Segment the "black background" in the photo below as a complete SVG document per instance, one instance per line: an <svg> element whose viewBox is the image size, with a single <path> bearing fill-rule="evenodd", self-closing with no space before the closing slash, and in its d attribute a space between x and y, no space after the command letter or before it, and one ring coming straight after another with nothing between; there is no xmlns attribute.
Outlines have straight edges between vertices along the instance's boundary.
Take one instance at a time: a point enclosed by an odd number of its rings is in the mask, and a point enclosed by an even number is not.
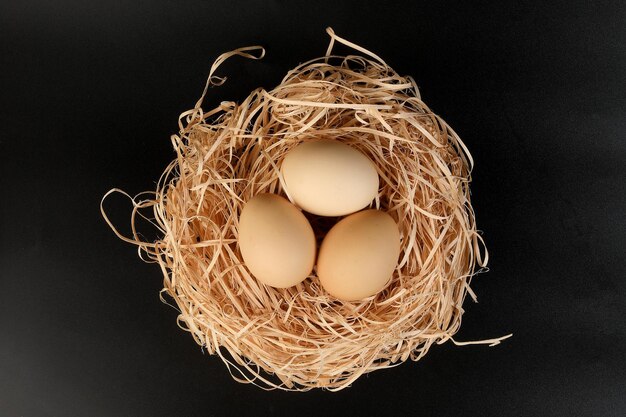
<svg viewBox="0 0 626 417"><path fill-rule="evenodd" d="M62 0L1 2L0 15L0 416L175 416L266 415L415 415L626 416L626 286L625 279L626 209L626 8L621 1L452 2L276 1L243 2ZM491 252L490 272L473 280L479 303L468 301L459 341L515 334L498 347L436 345L423 360L367 375L339 394L320 391L305 393L266 392L233 382L219 358L206 355L175 323L176 312L157 299L162 280L158 267L140 262L134 248L118 240L101 219L98 206L104 192L118 186L133 194L151 188L173 155L168 136L177 131L177 115L193 106L202 89L210 64L221 53L244 45L263 44L267 49L267 59L257 62L233 58L218 71L230 80L209 92L207 109L226 99L241 99L256 86L273 87L293 65L324 53L328 41L325 26L382 56L395 70L415 77L426 102L458 131L475 158L473 198L479 226ZM113 219L126 233L131 205L117 196L106 203Z"/></svg>

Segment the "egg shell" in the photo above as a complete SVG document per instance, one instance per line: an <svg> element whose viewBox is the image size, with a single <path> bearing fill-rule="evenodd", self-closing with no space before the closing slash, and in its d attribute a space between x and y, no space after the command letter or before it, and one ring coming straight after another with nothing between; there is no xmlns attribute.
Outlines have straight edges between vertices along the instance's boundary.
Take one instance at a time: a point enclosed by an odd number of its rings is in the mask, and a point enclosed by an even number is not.
<svg viewBox="0 0 626 417"><path fill-rule="evenodd" d="M286 199L275 194L259 194L250 199L243 208L239 219L238 232L238 241L241 253L245 264L254 277L266 285L278 288L286 288L297 284L304 280L311 272L314 264L316 252L316 242L313 230L303 213Z"/></svg>
<svg viewBox="0 0 626 417"><path fill-rule="evenodd" d="M400 249L400 235L398 227L390 215L382 211L370 209L353 214L339 221L328 233L321 244L317 264L317 274L324 289L333 296L344 301L356 301L373 295L381 291L389 282L397 265Z"/></svg>
<svg viewBox="0 0 626 417"><path fill-rule="evenodd" d="M294 202L305 211L322 216L342 216L358 211L369 205L378 193L379 179L374 163L366 156L356 149L337 140L317 140L302 143L290 151L285 157L282 163L281 170L285 183L286 190Z"/></svg>

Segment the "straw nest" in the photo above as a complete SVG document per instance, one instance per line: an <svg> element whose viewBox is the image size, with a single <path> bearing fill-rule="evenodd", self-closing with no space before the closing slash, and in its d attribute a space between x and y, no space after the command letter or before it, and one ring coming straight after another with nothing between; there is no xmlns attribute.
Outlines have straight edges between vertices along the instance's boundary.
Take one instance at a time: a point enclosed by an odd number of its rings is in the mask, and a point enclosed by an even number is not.
<svg viewBox="0 0 626 417"><path fill-rule="evenodd" d="M266 389L305 390L316 388L339 390L348 386L362 374L423 357L433 344L448 341L459 330L466 293L475 298L469 286L476 269L487 265L487 252L476 229L469 188L472 159L463 142L446 122L432 112L421 99L416 83L409 77L400 76L376 55L335 35L329 28L331 40L326 56L302 64L287 73L281 83L272 90L256 89L242 103L226 102L206 113L200 108L208 87L225 81L212 75L222 62L233 54L259 60L265 53L261 47L242 48L220 56L211 69L207 85L195 108L180 115L180 133L171 137L176 157L164 172L153 194L134 197L132 238L123 237L104 216L120 238L139 245L140 252L159 264L164 276L163 293L172 298L179 312L178 322L208 353L219 355L237 381L254 383ZM314 273L301 284L284 290L264 286L251 275L244 264L237 244L239 215L245 202L258 193L274 193L286 196L280 172L281 161L288 151L302 142L327 137L346 143L370 157L378 169L382 187L371 206L386 211L396 220L402 235L401 255L390 284L381 293L358 302L342 302L326 294ZM163 236L155 242L144 242L134 225L139 215L149 219ZM343 43L363 55L336 56L331 53L335 42ZM320 238L334 220L309 216ZM503 338L480 341L494 345Z"/></svg>

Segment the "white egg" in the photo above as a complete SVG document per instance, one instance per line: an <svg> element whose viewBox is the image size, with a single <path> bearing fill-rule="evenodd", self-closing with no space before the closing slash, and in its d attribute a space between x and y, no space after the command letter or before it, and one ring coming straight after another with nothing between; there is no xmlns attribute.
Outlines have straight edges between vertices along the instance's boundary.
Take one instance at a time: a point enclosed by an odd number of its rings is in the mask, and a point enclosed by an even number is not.
<svg viewBox="0 0 626 417"><path fill-rule="evenodd" d="M354 148L337 140L316 140L302 143L289 152L283 160L281 169L287 192L296 204L307 212L324 216L343 216L357 211L369 205L378 193L379 179L374 163L366 156Z"/></svg>

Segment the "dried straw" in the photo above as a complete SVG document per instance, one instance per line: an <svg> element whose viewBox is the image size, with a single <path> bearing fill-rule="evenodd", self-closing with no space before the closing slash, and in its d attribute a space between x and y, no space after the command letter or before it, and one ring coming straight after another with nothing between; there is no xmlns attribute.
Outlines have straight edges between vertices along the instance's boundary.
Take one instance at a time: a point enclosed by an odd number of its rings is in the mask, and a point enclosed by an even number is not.
<svg viewBox="0 0 626 417"><path fill-rule="evenodd" d="M263 58L264 48L256 46L238 49L220 56L212 66L204 92L194 108L180 115L180 133L171 138L177 157L165 170L153 195L133 197L132 238L123 237L111 223L102 208L102 215L120 238L139 246L139 251L160 265L164 278L164 293L171 297L179 310L178 324L211 354L218 354L238 382L251 382L266 389L303 390L322 388L335 391L343 389L365 373L422 358L433 344L447 342L459 330L466 293L476 299L469 285L477 267L486 267L488 254L476 228L469 188L472 157L454 130L423 103L413 78L400 76L376 55L335 35L329 27L330 43L326 56L301 64L288 73L274 90L255 89L242 103L226 102L206 113L200 108L209 86L222 84L225 79L212 75L223 61L234 55L255 59ZM251 275L243 263L237 243L239 215L244 203L256 194L267 192L286 195L280 172L281 160L299 142L329 137L349 144L370 157L377 167L381 182L380 192L371 206L386 211L396 220L402 235L401 257L391 283L380 294L358 302L342 302L326 294L314 273L298 286L282 290L264 286ZM163 236L155 242L144 242L134 226L139 215L151 221ZM335 41L346 45L364 54L344 56L331 55ZM311 218L321 235L328 219ZM506 337L479 342L495 345ZM149 217L140 212L147 208L154 214Z"/></svg>

